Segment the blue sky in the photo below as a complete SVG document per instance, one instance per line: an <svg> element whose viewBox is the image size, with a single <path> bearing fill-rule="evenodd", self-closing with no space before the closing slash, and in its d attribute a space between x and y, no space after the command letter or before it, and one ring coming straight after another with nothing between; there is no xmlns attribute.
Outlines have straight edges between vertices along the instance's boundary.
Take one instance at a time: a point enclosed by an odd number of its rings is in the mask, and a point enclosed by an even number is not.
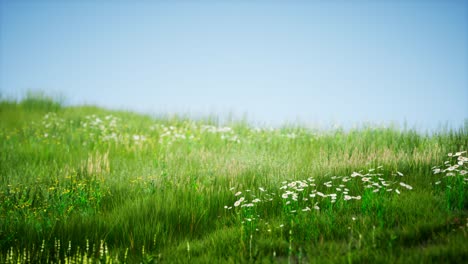
<svg viewBox="0 0 468 264"><path fill-rule="evenodd" d="M0 1L0 91L3 96L21 97L29 89L64 95L70 104L90 103L112 108L121 108L154 113L189 113L195 116L214 114L225 116L230 112L239 117L244 115L256 124L277 125L288 122L322 126L336 123L346 126L368 122L382 124L394 122L424 129L432 129L441 124L461 125L468 116L468 5L465 1L197 1L97 1Z"/></svg>

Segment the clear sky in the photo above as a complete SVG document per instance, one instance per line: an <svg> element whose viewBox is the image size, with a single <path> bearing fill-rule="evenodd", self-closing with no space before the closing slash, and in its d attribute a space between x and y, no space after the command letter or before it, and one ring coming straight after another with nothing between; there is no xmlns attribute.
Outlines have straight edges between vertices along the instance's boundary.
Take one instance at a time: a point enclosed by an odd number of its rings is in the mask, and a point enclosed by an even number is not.
<svg viewBox="0 0 468 264"><path fill-rule="evenodd" d="M72 1L16 1L0 0L0 91L3 96L19 97L29 90L37 90L64 95L71 104L90 103L113 108L122 108L155 113L190 113L197 116L210 114L246 116L250 121L267 125L277 125L288 121L316 125L336 123L346 126L362 122L387 123L394 121L425 129L432 129L447 122L459 127L468 116L468 1L395 0L385 1Z"/></svg>

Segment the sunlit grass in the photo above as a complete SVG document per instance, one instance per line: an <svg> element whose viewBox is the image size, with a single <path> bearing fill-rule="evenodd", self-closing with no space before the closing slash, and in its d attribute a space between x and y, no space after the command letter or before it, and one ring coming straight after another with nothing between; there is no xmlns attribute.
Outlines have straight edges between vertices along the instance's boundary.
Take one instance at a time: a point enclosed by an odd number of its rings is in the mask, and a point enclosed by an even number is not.
<svg viewBox="0 0 468 264"><path fill-rule="evenodd" d="M459 263L468 257L467 239L468 217L467 167L468 127L426 135L410 130L368 127L349 131L319 131L300 127L256 128L244 123L219 124L211 120L193 120L185 118L158 118L91 107L66 107L45 96L32 96L21 102L1 101L0 107L0 262L83 262L87 261L116 262L299 262L450 262Z"/></svg>

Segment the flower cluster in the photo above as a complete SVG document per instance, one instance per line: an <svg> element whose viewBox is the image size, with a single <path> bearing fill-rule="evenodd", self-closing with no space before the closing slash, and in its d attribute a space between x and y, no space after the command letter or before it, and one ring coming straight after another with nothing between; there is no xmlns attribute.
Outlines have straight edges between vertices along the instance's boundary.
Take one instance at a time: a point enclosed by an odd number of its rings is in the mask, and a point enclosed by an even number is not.
<svg viewBox="0 0 468 264"><path fill-rule="evenodd" d="M237 191L234 195L237 199L232 206L225 205L224 209L234 209L242 211L246 208L253 208L258 204L264 202L271 202L281 204L287 214L296 214L298 211L307 212L315 210L320 211L322 205L333 204L340 200L344 202L357 201L362 199L362 195L367 192L372 193L392 193L401 194L400 187L411 191L413 187L399 179L405 175L399 171L387 173L384 173L382 165L375 169L370 169L365 173L362 171L354 172L349 176L331 176L328 181L322 182L324 178L318 179L311 177L305 180L282 181L278 193L268 192L262 187L259 188L259 193L255 194L250 190L246 190L244 196L242 191ZM230 191L234 191L233 187Z"/></svg>
<svg viewBox="0 0 468 264"><path fill-rule="evenodd" d="M444 165L432 167L433 173L437 175L444 175L443 178L450 177L456 177L458 176L463 177L464 184L467 184L468 180L468 157L465 157L467 151L462 151L454 153L448 153L448 160L444 161ZM435 182L436 186L442 182L439 180Z"/></svg>

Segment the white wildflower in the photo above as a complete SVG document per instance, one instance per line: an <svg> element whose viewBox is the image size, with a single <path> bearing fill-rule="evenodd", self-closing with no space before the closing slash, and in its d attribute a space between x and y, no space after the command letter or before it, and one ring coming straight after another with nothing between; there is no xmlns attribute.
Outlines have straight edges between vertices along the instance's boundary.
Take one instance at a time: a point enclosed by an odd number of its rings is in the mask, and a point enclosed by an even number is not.
<svg viewBox="0 0 468 264"><path fill-rule="evenodd" d="M246 199L243 197L242 197L234 203L234 206L237 207Z"/></svg>
<svg viewBox="0 0 468 264"><path fill-rule="evenodd" d="M413 189L412 186L409 185L402 182L400 182L400 185L410 190Z"/></svg>
<svg viewBox="0 0 468 264"><path fill-rule="evenodd" d="M446 169L446 171L452 171L457 170L459 166L458 165L458 164L451 166Z"/></svg>
<svg viewBox="0 0 468 264"><path fill-rule="evenodd" d="M326 197L327 196L320 192L317 192L317 196L318 195L322 197Z"/></svg>

